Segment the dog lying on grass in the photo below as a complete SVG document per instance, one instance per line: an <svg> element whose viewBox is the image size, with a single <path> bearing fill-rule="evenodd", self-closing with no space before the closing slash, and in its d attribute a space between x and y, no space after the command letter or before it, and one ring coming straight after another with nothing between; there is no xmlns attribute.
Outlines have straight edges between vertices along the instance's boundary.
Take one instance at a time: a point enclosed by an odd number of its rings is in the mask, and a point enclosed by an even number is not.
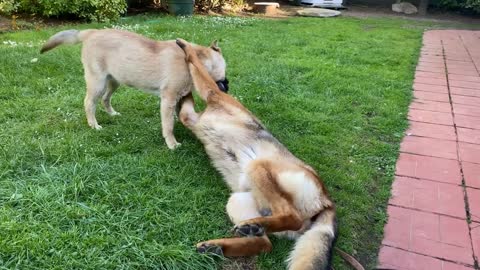
<svg viewBox="0 0 480 270"><path fill-rule="evenodd" d="M111 96L121 83L146 91L161 97L161 108L162 134L169 148L173 149L179 145L174 136L173 132L175 107L179 99L192 91L192 83L184 57L184 52L172 41L155 41L131 32L111 29L104 30L85 30L81 31L71 30L62 31L52 36L41 48L41 53L46 52L60 45L82 43L82 61L84 69L86 85L86 93L84 104L88 125L95 129L102 129L95 118L96 105L100 97L107 113L112 116L120 114L113 109L111 103ZM225 76L226 64L220 49L215 40L209 48L197 45L192 46L208 73L217 83L223 91L228 91L228 81Z"/></svg>
<svg viewBox="0 0 480 270"><path fill-rule="evenodd" d="M195 113L192 93L183 98L179 116L182 123L191 130L203 144L213 164L222 175L232 191L226 207L228 214L235 225L234 230L236 237L211 240L199 243L196 248L200 252L212 252L226 256L250 256L272 250L272 245L267 235L271 233L297 239L295 246L288 259L288 265L290 270L330 269L332 247L336 236L336 214L334 204L329 198L327 191L316 172L309 166L289 152L282 144L269 133L256 117L235 99L220 90L202 63L197 52L192 45L178 38L176 43L185 51L186 59L194 85L201 99L207 103L204 112Z"/></svg>

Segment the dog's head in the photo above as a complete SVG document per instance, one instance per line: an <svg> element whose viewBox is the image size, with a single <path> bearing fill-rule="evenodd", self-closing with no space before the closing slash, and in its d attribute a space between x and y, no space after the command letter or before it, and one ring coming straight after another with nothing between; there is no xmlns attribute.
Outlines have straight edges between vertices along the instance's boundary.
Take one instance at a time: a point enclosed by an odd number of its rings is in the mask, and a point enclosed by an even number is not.
<svg viewBox="0 0 480 270"><path fill-rule="evenodd" d="M212 78L214 79L218 86L220 90L224 92L228 92L228 80L226 77L226 63L221 50L216 40L211 43L211 44L205 52L204 54L200 54L199 56L204 65Z"/></svg>

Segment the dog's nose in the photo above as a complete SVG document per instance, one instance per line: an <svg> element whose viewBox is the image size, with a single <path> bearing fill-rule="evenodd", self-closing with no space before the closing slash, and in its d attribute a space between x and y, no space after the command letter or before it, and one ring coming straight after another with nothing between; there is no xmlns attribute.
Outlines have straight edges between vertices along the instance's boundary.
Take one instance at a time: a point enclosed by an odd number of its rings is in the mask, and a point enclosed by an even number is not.
<svg viewBox="0 0 480 270"><path fill-rule="evenodd" d="M223 83L223 81L218 81L216 82L218 87L221 91L226 92L228 91L225 87Z"/></svg>
<svg viewBox="0 0 480 270"><path fill-rule="evenodd" d="M228 85L228 79L226 78L223 80L221 80L216 82L218 87L219 87L220 90L226 93L227 93L229 88Z"/></svg>

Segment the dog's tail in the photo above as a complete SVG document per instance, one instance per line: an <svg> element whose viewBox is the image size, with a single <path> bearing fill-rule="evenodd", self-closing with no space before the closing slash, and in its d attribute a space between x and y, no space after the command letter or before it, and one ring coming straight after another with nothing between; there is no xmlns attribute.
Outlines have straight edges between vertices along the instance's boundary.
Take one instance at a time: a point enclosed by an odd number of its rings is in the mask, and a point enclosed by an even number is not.
<svg viewBox="0 0 480 270"><path fill-rule="evenodd" d="M48 51L60 45L65 44L76 44L82 42L88 35L90 33L95 30L86 30L82 31L74 30L66 30L57 33L51 37L49 39L42 47L39 53L43 53Z"/></svg>
<svg viewBox="0 0 480 270"><path fill-rule="evenodd" d="M317 216L310 229L305 232L296 242L295 246L287 261L289 270L330 270L332 251L333 246L336 236L336 221L335 210L333 208L326 208Z"/></svg>
<svg viewBox="0 0 480 270"><path fill-rule="evenodd" d="M213 98L217 94L222 93L218 87L216 83L211 77L204 66L201 62L195 50L191 44L182 39L177 39L176 42L179 47L185 52L186 58L189 68L195 87L199 92L201 98L205 101Z"/></svg>
<svg viewBox="0 0 480 270"><path fill-rule="evenodd" d="M289 270L331 270L331 263L333 246L337 236L337 230L336 217L334 207L322 211L313 223L310 229L305 232L296 242L295 246L287 261ZM356 270L366 270L354 257L336 247L335 249L341 257Z"/></svg>

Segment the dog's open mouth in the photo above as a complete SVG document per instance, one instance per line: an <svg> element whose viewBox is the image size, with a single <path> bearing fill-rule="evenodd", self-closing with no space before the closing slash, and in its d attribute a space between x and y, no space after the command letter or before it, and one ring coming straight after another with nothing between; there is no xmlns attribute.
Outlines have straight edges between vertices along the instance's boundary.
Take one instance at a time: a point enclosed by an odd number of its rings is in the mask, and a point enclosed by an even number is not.
<svg viewBox="0 0 480 270"><path fill-rule="evenodd" d="M220 90L226 93L227 93L229 88L228 83L229 83L227 78L223 79L225 80L221 80L216 82L218 87L219 87Z"/></svg>

